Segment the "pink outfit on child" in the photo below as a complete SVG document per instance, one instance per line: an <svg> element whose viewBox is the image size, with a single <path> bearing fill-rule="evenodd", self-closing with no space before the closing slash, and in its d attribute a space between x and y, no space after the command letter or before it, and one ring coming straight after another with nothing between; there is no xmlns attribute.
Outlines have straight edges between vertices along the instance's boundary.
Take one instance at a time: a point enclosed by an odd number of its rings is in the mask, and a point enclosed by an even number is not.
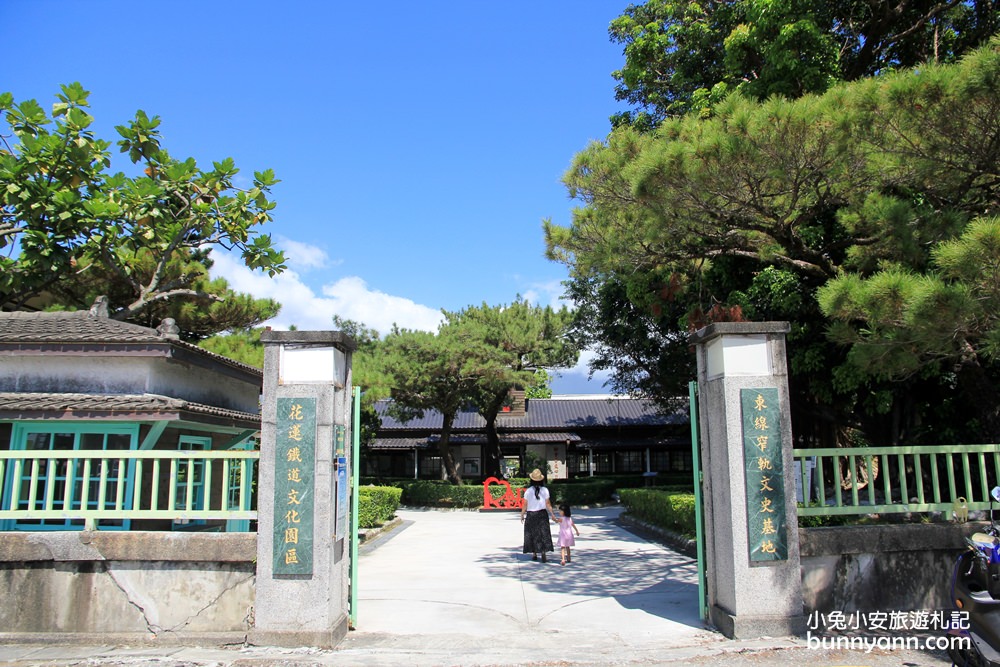
<svg viewBox="0 0 1000 667"><path fill-rule="evenodd" d="M575 545L575 541L573 531L573 520L569 517L560 517L559 523L560 527L559 531L558 544L559 547L570 547Z"/></svg>

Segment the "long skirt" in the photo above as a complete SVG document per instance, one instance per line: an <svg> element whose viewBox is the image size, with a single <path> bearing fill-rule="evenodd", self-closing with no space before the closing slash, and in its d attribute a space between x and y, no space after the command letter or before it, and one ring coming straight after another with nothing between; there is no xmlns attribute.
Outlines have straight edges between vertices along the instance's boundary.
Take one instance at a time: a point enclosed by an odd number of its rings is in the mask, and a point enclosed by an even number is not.
<svg viewBox="0 0 1000 667"><path fill-rule="evenodd" d="M526 512L526 519L524 523L524 538L523 553L542 553L554 551L553 546L551 530L548 520L548 514L546 510Z"/></svg>

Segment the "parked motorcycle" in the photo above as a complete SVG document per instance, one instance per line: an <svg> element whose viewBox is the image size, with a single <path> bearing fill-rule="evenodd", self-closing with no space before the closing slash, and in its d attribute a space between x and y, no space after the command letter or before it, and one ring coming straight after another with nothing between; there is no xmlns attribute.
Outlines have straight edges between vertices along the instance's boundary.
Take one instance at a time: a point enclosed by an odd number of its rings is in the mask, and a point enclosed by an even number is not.
<svg viewBox="0 0 1000 667"><path fill-rule="evenodd" d="M957 610L968 613L967 627L954 627L949 630L950 641L948 652L953 664L959 667L1000 667L1000 533L994 520L993 501L1000 503L1000 486L992 488L990 506L990 525L986 532L978 532L966 538L968 549L957 558L952 577L952 599ZM953 638L968 638L967 641L957 640Z"/></svg>

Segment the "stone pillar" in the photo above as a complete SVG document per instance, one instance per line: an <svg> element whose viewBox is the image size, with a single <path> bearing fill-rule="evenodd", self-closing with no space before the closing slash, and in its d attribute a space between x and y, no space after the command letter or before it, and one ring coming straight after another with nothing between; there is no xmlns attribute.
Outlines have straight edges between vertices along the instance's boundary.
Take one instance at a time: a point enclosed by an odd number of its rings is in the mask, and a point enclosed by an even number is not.
<svg viewBox="0 0 1000 667"><path fill-rule="evenodd" d="M349 557L348 520L351 425L351 355L356 345L352 339L338 331L266 331L260 336L265 348L261 446L258 480L258 528L256 593L251 641L259 645L334 647L348 631Z"/></svg>
<svg viewBox="0 0 1000 667"><path fill-rule="evenodd" d="M801 634L804 629L795 487L785 345L788 322L715 323L691 335L696 346L702 462L704 480L705 566L710 620L728 637L740 639Z"/></svg>

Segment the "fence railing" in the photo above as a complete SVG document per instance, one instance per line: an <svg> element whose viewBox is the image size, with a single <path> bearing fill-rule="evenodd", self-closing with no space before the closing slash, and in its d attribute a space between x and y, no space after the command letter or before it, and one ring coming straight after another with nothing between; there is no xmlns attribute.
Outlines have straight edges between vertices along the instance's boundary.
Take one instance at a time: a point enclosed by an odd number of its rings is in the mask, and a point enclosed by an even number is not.
<svg viewBox="0 0 1000 667"><path fill-rule="evenodd" d="M255 520L258 514L252 506L252 488L259 451L229 450L221 451L99 450L12 450L0 452L0 521L37 522L40 527L58 522L83 521L86 528L92 529L101 521L148 519L167 519L177 522L193 522L205 520Z"/></svg>
<svg viewBox="0 0 1000 667"><path fill-rule="evenodd" d="M963 507L968 510L984 510L990 507L990 489L1000 481L1000 445L960 445L951 446L876 447L850 448L794 449L793 456L800 464L802 489L812 489L811 502L799 505L798 512L801 516L915 512L948 512Z"/></svg>

